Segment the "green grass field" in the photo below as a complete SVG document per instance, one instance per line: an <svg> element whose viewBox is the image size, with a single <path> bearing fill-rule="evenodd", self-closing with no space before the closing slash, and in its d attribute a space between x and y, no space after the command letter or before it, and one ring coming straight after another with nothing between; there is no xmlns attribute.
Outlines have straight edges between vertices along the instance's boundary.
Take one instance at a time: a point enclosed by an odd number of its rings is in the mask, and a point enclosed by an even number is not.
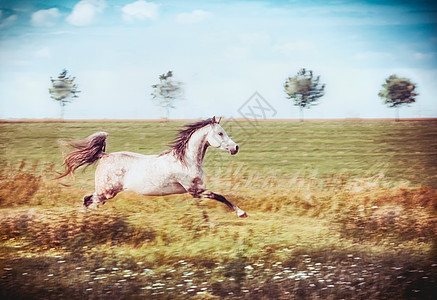
<svg viewBox="0 0 437 300"><path fill-rule="evenodd" d="M197 201L186 195L151 198L123 192L96 211L86 211L81 207L83 196L93 191L94 166L76 173L76 179L54 180L57 171L62 171L62 154L58 141L83 138L97 131L108 131L107 152L124 150L153 155L166 149L183 123L174 122L4 123L0 124L0 298L5 299L154 299L221 299L225 298L258 299L431 299L436 290L437 258L436 228L437 192L437 120L400 122L378 121L258 122L223 122L223 126L242 150L235 156L209 148L204 165L207 187L227 198L249 213L249 219L239 219L223 205L212 200Z"/></svg>

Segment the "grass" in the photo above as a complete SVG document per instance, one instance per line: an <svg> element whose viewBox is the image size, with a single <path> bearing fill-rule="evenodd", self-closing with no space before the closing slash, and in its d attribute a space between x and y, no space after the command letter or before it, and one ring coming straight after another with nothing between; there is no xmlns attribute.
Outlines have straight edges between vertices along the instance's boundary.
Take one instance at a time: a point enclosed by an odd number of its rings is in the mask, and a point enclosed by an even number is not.
<svg viewBox="0 0 437 300"><path fill-rule="evenodd" d="M431 299L435 293L437 264L436 223L437 198L435 169L437 122L306 122L302 123L266 122L254 127L249 123L223 125L241 148L239 155L231 157L212 148L208 151L205 164L207 186L212 190L223 194L249 213L249 219L239 219L219 203L209 200L196 201L185 195L146 197L124 192L96 211L84 211L81 206L82 197L93 189L93 167L78 173L74 183L69 178L59 182L52 180L60 169L60 151L57 141L84 137L98 130L109 131L108 151L127 150L149 154L161 151L171 140L180 123L115 123L1 124L0 219L0 297L4 299L62 298L77 299L187 299L227 299Z"/></svg>
<svg viewBox="0 0 437 300"><path fill-rule="evenodd" d="M382 121L355 122L347 121L290 123L284 122L262 122L255 124L248 122L230 122L222 124L230 135L241 146L240 155L231 158L225 153L209 149L206 159L205 168L207 174L233 163L255 171L263 172L272 170L278 175L292 177L297 174L318 177L332 174L347 173L359 177L366 177L383 174L394 182L403 181L437 187L437 121L386 122ZM125 150L147 154L154 154L163 150L171 142L182 123L109 123L1 123L0 137L1 141L2 161L15 163L21 160L39 161L59 164L61 157L57 140L69 140L85 137L96 131L107 131L109 135L107 148L109 152L121 151ZM87 182L92 178L92 172L86 172Z"/></svg>

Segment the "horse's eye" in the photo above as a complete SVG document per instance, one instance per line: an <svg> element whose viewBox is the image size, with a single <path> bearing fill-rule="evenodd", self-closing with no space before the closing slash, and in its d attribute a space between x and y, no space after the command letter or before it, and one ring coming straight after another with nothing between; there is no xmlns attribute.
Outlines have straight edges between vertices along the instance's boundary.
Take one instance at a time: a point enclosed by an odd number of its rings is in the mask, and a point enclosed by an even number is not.
<svg viewBox="0 0 437 300"><path fill-rule="evenodd" d="M219 136L223 136L223 133L221 132L218 133Z"/></svg>

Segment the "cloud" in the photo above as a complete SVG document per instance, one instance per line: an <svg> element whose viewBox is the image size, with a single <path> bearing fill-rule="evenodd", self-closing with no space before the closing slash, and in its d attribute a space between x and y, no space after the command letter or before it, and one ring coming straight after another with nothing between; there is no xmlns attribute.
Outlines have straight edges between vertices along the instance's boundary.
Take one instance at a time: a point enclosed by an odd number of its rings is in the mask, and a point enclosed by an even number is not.
<svg viewBox="0 0 437 300"><path fill-rule="evenodd" d="M437 53L433 52L429 53L416 52L415 54L414 52L414 57L417 59L421 60L432 59L435 55Z"/></svg>
<svg viewBox="0 0 437 300"><path fill-rule="evenodd" d="M391 53L387 52L368 51L366 52L361 52L357 53L352 57L358 60L366 60L385 59L389 59L394 57L395 56Z"/></svg>
<svg viewBox="0 0 437 300"><path fill-rule="evenodd" d="M2 12L0 9L0 29L2 29L10 26L16 21L17 17L16 15L12 15L4 19L2 17Z"/></svg>
<svg viewBox="0 0 437 300"><path fill-rule="evenodd" d="M182 13L178 15L177 16L177 22L181 24L192 24L199 23L207 19L211 16L211 13L201 10L195 10L190 13Z"/></svg>
<svg viewBox="0 0 437 300"><path fill-rule="evenodd" d="M67 22L75 26L86 26L94 23L98 15L101 14L106 7L106 2L103 0L82 0L75 5L71 14L66 18Z"/></svg>
<svg viewBox="0 0 437 300"><path fill-rule="evenodd" d="M51 26L55 25L56 22L60 16L60 11L56 8L52 8L50 9L44 10L40 10L33 13L31 17L31 22L33 26Z"/></svg>
<svg viewBox="0 0 437 300"><path fill-rule="evenodd" d="M250 53L249 49L245 47L230 46L226 48L224 52L224 56L226 59L230 59L237 60L247 59Z"/></svg>
<svg viewBox="0 0 437 300"><path fill-rule="evenodd" d="M275 45L273 49L283 54L287 54L294 53L292 54L301 53L307 53L314 50L315 46L311 42L304 40L296 40L298 41L287 42L283 44Z"/></svg>
<svg viewBox="0 0 437 300"><path fill-rule="evenodd" d="M143 0L138 0L138 1L125 5L122 9L123 15L123 19L126 21L131 22L135 20L157 19L158 15L158 11L159 5L152 2L147 2Z"/></svg>
<svg viewBox="0 0 437 300"><path fill-rule="evenodd" d="M38 58L50 58L52 55L51 51L49 47L44 47L42 48L41 48L35 52L35 56Z"/></svg>

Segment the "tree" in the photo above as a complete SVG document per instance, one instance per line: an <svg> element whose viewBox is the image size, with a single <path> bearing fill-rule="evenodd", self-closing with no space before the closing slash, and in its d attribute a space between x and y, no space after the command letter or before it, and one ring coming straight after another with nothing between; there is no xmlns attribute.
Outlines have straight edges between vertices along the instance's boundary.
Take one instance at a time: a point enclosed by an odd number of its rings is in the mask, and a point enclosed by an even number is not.
<svg viewBox="0 0 437 300"><path fill-rule="evenodd" d="M169 118L170 109L176 108L174 104L175 100L183 96L183 90L181 82L172 80L173 74L172 70L166 73L159 76L160 83L152 85L153 91L151 94L153 99L159 106L165 110L165 119Z"/></svg>
<svg viewBox="0 0 437 300"><path fill-rule="evenodd" d="M313 75L313 71L302 68L296 75L287 79L284 84L284 88L288 99L294 99L294 106L299 106L300 110L300 118L303 122L303 109L305 108L309 109L310 107L318 104L318 99L324 95L325 84L320 84L320 76L314 77Z"/></svg>
<svg viewBox="0 0 437 300"><path fill-rule="evenodd" d="M391 75L391 76L387 78L382 86L382 88L378 94L379 97L383 99L384 104L385 104L392 108L396 108L395 113L395 120L399 122L399 107L405 105L415 102L415 97L419 95L415 90L416 88L416 84L412 83L409 79L405 78L400 78L395 75Z"/></svg>
<svg viewBox="0 0 437 300"><path fill-rule="evenodd" d="M61 106L61 119L63 119L64 115L65 106L69 103L73 101L73 98L78 98L77 93L81 93L76 89L78 88L77 84L74 84L75 77L71 78L67 75L68 72L65 68L58 76L56 79L50 78L52 83L52 88L48 88L52 99L59 102Z"/></svg>

